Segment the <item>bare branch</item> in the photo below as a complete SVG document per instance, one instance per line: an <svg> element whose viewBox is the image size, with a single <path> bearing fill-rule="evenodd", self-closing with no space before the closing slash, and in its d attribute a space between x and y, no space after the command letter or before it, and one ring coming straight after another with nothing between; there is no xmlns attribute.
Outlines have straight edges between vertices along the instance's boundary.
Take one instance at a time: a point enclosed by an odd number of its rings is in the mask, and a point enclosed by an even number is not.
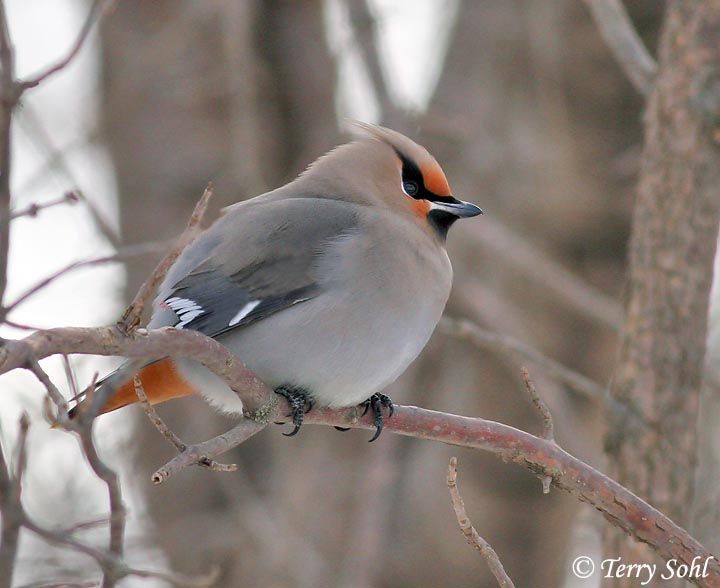
<svg viewBox="0 0 720 588"><path fill-rule="evenodd" d="M105 11L109 10L116 0L95 0L92 5L88 15L79 34L70 50L66 56L55 64L44 71L35 75L20 83L20 92L36 87L48 78L66 68L77 56L84 45L95 23Z"/></svg>
<svg viewBox="0 0 720 588"><path fill-rule="evenodd" d="M62 204L74 204L80 201L80 198L77 192L69 191L59 198L42 203L33 203L23 209L16 211L10 213L10 219L13 220L25 216L33 218L37 216L39 212Z"/></svg>
<svg viewBox="0 0 720 588"><path fill-rule="evenodd" d="M573 391L587 398L604 401L609 401L610 397L608 390L602 387L583 375L546 356L530 345L506 335L486 329L467 319L460 319L444 316L438 326L438 331L450 336L464 340L484 349L489 349L506 353L516 353L538 365L552 377L567 386Z"/></svg>
<svg viewBox="0 0 720 588"><path fill-rule="evenodd" d="M6 458L0 445L0 511L2 515L0 522L1 527L0 546L0 588L11 588L17 554L19 533L23 522L23 509L21 499L22 479L26 466L26 445L29 422L27 414L23 414L19 423L19 432L17 444L17 455L13 472L10 462Z"/></svg>
<svg viewBox="0 0 720 588"><path fill-rule="evenodd" d="M503 263L517 267L525 277L530 278L553 296L554 301L564 304L578 314L599 324L618 331L622 323L623 310L619 303L594 286L590 284L541 251L521 234L495 219L483 218L483 231L476 231L469 227L461 225L457 229L469 243L496 253Z"/></svg>
<svg viewBox="0 0 720 588"><path fill-rule="evenodd" d="M86 544L65 533L47 529L39 525L24 512L23 526L49 543L74 550L91 558L103 569L111 570L115 577L119 579L131 576L160 579L180 588L205 588L211 586L218 577L218 570L214 570L206 576L194 577L189 577L157 571L146 570L129 567L124 562L105 551Z"/></svg>
<svg viewBox="0 0 720 588"><path fill-rule="evenodd" d="M528 370L523 366L521 370L527 391L533 404L538 411L543 421L543 431L542 438L551 442L555 442L553 417L547 405L537 392L534 384L530 377Z"/></svg>
<svg viewBox="0 0 720 588"><path fill-rule="evenodd" d="M19 586L16 588L93 588L100 585L95 581L89 581L87 582L36 582Z"/></svg>
<svg viewBox="0 0 720 588"><path fill-rule="evenodd" d="M408 436L489 451L506 461L516 463L539 475L551 476L555 487L568 492L602 512L610 522L635 538L652 546L661 557L690 565L695 557L708 560L708 577L692 578L698 585L720 587L720 564L699 542L661 513L619 484L566 452L553 443L499 423L447 414L408 406L398 406L394 416L386 421L385 430ZM87 353L133 357L187 357L199 361L213 371L241 396L250 417L242 420L235 428L215 438L190 447L157 472L154 481L160 482L188 466L195 464L204 458L211 459L237 445L261 430L272 420L282 421L289 407L226 349L216 341L195 331L166 328L126 336L116 327L51 329L33 334L20 341L6 341L0 352L0 373L25 365L29 352L38 358L58 353ZM369 414L359 418L355 408L339 409L316 408L305 416L305 423L373 429L373 417Z"/></svg>
<svg viewBox="0 0 720 588"><path fill-rule="evenodd" d="M180 452L184 451L187 446L164 422L160 417L150 402L145 392L139 375L135 375L133 379L135 391L144 410L150 421L163 436L167 440Z"/></svg>
<svg viewBox="0 0 720 588"><path fill-rule="evenodd" d="M196 237L201 230L200 226L214 189L212 182L209 182L200 199L199 199L184 231L176 243L154 269L151 275L143 284L130 305L126 310L119 324L124 331L129 333L139 325L145 305L163 280L171 266L182 252Z"/></svg>
<svg viewBox="0 0 720 588"><path fill-rule="evenodd" d="M126 512L122 497L119 479L116 473L101 460L93 443L91 427L87 426L80 430L80 438L84 454L96 475L106 484L110 507L110 533L108 551L116 560L121 560L124 550L125 516ZM102 588L112 588L118 580L122 577L114 566L104 566Z"/></svg>
<svg viewBox="0 0 720 588"><path fill-rule="evenodd" d="M152 475L151 479L154 484L160 484L166 481L175 474L190 466L199 464L205 461L210 461L214 457L225 452L230 449L239 445L265 428L269 422L264 420L257 421L249 418L244 418L232 429L207 441L188 446L177 456L160 468ZM267 412L267 417L272 418L275 414L280 403L276 400L274 405Z"/></svg>
<svg viewBox="0 0 720 588"><path fill-rule="evenodd" d="M80 391L68 355L62 353L63 365L67 382L72 395L74 398L79 396Z"/></svg>
<svg viewBox="0 0 720 588"><path fill-rule="evenodd" d="M76 191L80 198L86 206L88 211L93 219L96 227L105 239L117 250L121 249L122 244L121 239L116 230L110 224L99 210L93 201L85 196L82 192Z"/></svg>
<svg viewBox="0 0 720 588"><path fill-rule="evenodd" d="M448 466L447 483L456 517L460 528L468 543L478 549L486 560L492 572L501 588L515 588L513 582L507 574L498 555L494 550L490 544L479 535L469 519L466 512L464 501L461 496L457 484L457 457L452 457Z"/></svg>
<svg viewBox="0 0 720 588"><path fill-rule="evenodd" d="M647 97L653 88L658 69L657 64L648 51L634 27L628 14L621 0L585 0L601 35L629 79L639 93Z"/></svg>
<svg viewBox="0 0 720 588"><path fill-rule="evenodd" d="M7 284L7 270L9 243L10 213L11 194L10 189L10 177L12 162L12 152L10 147L13 112L19 98L14 72L15 58L5 12L4 0L0 0L0 308L2 305Z"/></svg>
<svg viewBox="0 0 720 588"><path fill-rule="evenodd" d="M552 415L546 403L541 398L537 392L534 384L530 378L528 370L522 366L521 370L527 391L533 404L541 416L543 423L543 429L542 438L552 443L555 443L554 434L554 425ZM550 493L550 488L552 481L552 477L544 474L539 476L544 494Z"/></svg>
<svg viewBox="0 0 720 588"><path fill-rule="evenodd" d="M138 245L124 247L112 254L96 258L71 263L43 279L29 288L11 303L7 305L4 311L0 311L0 316L3 312L7 315L28 299L59 278L77 269L115 262L122 262L132 258L157 252L167 245L163 242L150 242Z"/></svg>
<svg viewBox="0 0 720 588"><path fill-rule="evenodd" d="M133 379L135 391L146 414L150 421L163 436L181 453L187 449L187 445L173 432L161 418L150 402L144 390L140 377L136 374ZM223 464L207 459L202 459L197 463L214 471L237 471L238 467L236 464Z"/></svg>
<svg viewBox="0 0 720 588"><path fill-rule="evenodd" d="M48 395L58 408L60 419L67 411L67 403L60 391L40 365L38 361L32 354L28 354L25 367L33 373L46 389Z"/></svg>

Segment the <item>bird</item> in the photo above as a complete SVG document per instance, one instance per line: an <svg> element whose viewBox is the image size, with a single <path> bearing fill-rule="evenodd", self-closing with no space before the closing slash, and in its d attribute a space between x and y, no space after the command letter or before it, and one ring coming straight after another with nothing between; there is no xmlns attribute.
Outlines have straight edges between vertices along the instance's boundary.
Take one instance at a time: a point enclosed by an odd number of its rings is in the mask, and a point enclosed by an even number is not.
<svg viewBox="0 0 720 588"><path fill-rule="evenodd" d="M385 409L391 418L395 405L382 391L405 371L426 345L444 311L452 284L452 267L446 251L447 232L456 220L483 214L477 205L456 199L438 162L425 148L399 132L376 125L354 121L359 137L321 156L293 181L276 189L225 208L220 217L181 253L159 287L148 329L167 327L196 330L221 342L274 391L289 401L293 426L290 436L299 432L305 413L315 405L333 408L360 406L373 410L375 429L372 442L382 433ZM242 415L242 401L221 379L199 363L189 359L168 357L147 364L137 372L152 405L198 392L216 410L231 415ZM128 362L97 384L115 389L100 414L138 402ZM71 419L82 409L82 401L71 410Z"/></svg>

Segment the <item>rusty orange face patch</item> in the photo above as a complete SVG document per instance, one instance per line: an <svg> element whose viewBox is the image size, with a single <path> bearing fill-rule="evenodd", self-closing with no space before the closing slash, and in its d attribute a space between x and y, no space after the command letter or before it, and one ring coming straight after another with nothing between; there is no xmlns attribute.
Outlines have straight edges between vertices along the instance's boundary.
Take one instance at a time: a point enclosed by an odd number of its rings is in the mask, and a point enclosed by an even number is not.
<svg viewBox="0 0 720 588"><path fill-rule="evenodd" d="M429 201L425 200L413 200L411 205L415 214L419 217L425 219L428 215L431 209L431 205Z"/></svg>
<svg viewBox="0 0 720 588"><path fill-rule="evenodd" d="M425 188L437 196L451 196L451 193L448 182L442 170L437 162L432 161L424 163L420 166Z"/></svg>

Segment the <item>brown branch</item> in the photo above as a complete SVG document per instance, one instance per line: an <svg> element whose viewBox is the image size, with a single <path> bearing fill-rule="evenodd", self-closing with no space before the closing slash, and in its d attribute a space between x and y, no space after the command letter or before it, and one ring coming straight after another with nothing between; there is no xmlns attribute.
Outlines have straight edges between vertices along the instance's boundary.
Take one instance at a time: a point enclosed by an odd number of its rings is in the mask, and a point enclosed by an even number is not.
<svg viewBox="0 0 720 588"><path fill-rule="evenodd" d="M62 419L63 415L66 415L67 409L67 402L60 391L40 365L36 357L29 353L26 362L25 367L35 375L38 380L42 383L46 390L50 399L54 402L59 411L59 418Z"/></svg>
<svg viewBox="0 0 720 588"><path fill-rule="evenodd" d="M126 310L120 322L120 326L124 331L129 333L139 325L145 305L149 299L158 288L170 268L181 253L196 237L201 230L200 226L214 189L211 181L207 186L195 207L184 231L176 243L154 269L150 276L142 285L132 302Z"/></svg>
<svg viewBox="0 0 720 588"><path fill-rule="evenodd" d="M170 442L180 453L188 447L164 422L160 417L150 402L145 392L139 375L135 375L133 379L134 388L141 405L150 421L167 441Z"/></svg>
<svg viewBox="0 0 720 588"><path fill-rule="evenodd" d="M190 357L202 363L232 385L233 389L242 392L243 403L250 412L263 408L271 392L263 383L220 343L195 331L167 327L150 331L140 331L128 336L115 326L93 328L69 327L38 331L20 340L6 340L0 348L0 374L25 366L30 355L39 360L54 354L87 354L136 358L158 359L171 355L179 357Z"/></svg>
<svg viewBox="0 0 720 588"><path fill-rule="evenodd" d="M0 445L0 511L2 515L0 522L1 527L0 544L0 588L11 588L17 555L19 534L23 520L22 516L23 510L21 499L22 479L26 466L26 445L29 422L27 414L23 414L19 422L19 432L17 444L17 454L14 472L10 462L6 458Z"/></svg>
<svg viewBox="0 0 720 588"><path fill-rule="evenodd" d="M181 453L187 449L187 444L182 441L161 418L150 402L144 390L140 377L136 374L133 379L135 391L144 410L149 420L163 436L167 440ZM214 471L222 471L226 472L239 470L237 464L223 464L207 459L202 459L197 463Z"/></svg>
<svg viewBox="0 0 720 588"><path fill-rule="evenodd" d="M504 461L519 464L537 475L552 476L554 486L595 507L614 525L622 529L637 540L648 544L665 560L674 559L690 565L695 557L708 562L708 578L693 578L694 583L704 587L720 587L720 563L701 544L668 518L622 486L590 466L567 453L556 444L500 423L437 412L410 406L396 406L396 414L385 422L385 431L418 438L489 451ZM196 462L202 456L212 458L244 441L261 430L266 425L246 419L233 429L220 436L188 448L188 453L176 457L157 472L154 481L159 483ZM305 423L373 429L372 414L359 417L355 408L333 410L316 408L305 416ZM265 414L280 421L289 408L282 400L279 407Z"/></svg>
<svg viewBox="0 0 720 588"><path fill-rule="evenodd" d="M464 502L457 486L457 457L452 457L450 461L446 480L455 514L460 528L468 543L478 549L486 560L492 572L501 588L515 588L513 582L507 574L498 555L489 543L478 534L467 515Z"/></svg>
<svg viewBox="0 0 720 588"><path fill-rule="evenodd" d="M31 370L45 387L49 396L58 407L58 423L78 433L83 451L94 473L106 484L110 506L110 522L109 552L110 556L118 561L122 559L124 538L126 512L122 497L119 479L116 473L100 459L92 439L92 422L81 419L71 422L67 415L67 404L57 388L32 354L28 354L26 361L26 367ZM118 574L117 566L100 563L103 570L103 588L112 588L122 576Z"/></svg>
<svg viewBox="0 0 720 588"><path fill-rule="evenodd" d="M398 405L395 415L386 421L384 430L408 436L488 451L506 461L518 464L538 475L551 475L555 487L568 492L602 512L609 521L639 541L647 543L662 557L690 565L694 557L710 558L707 578L692 578L698 585L720 587L720 565L704 547L684 530L621 485L569 454L553 443L503 424ZM89 353L103 355L124 355L128 357L188 357L201 362L229 384L242 397L250 418L243 419L235 428L213 439L191 446L158 471L153 481L160 482L204 458L211 459L237 445L264 428L272 420L281 420L290 408L218 342L197 332L165 328L127 337L117 327L52 329L33 334L20 341L6 341L0 352L0 373L25 365L29 353L40 359L56 353ZM373 429L372 414L359 417L355 408L336 410L317 408L305 416L305 423Z"/></svg>
<svg viewBox="0 0 720 588"><path fill-rule="evenodd" d="M120 483L117 474L100 459L92 439L92 433L90 425L78 430L83 451L91 467L95 473L105 484L107 488L110 507L110 525L108 553L120 562L124 551L124 537L126 517L126 510L122 498ZM123 577L115 566L105 565L103 569L102 588L113 588L118 580Z"/></svg>
<svg viewBox="0 0 720 588"><path fill-rule="evenodd" d="M65 533L47 529L39 525L23 511L23 526L49 543L55 545L67 548L90 557L103 569L111 570L117 579L133 576L137 577L159 579L181 588L205 588L213 585L218 576L217 569L207 575L193 578L163 572L133 568L126 565L122 560L118 559L108 552L86 544Z"/></svg>
<svg viewBox="0 0 720 588"><path fill-rule="evenodd" d="M554 433L554 424L552 415L547 405L538 394L534 384L530 377L528 370L522 366L521 371L525 383L526 389L534 406L540 415L543 423L543 432L541 438L555 444ZM552 481L552 477L544 474L539 476L544 494L550 493L550 488Z"/></svg>
<svg viewBox="0 0 720 588"><path fill-rule="evenodd" d="M15 57L9 33L5 10L4 0L0 0L0 308L2 305L7 284L7 270L9 241L11 193L10 188L10 175L12 163L11 136L14 109L19 99L15 77Z"/></svg>
<svg viewBox="0 0 720 588"><path fill-rule="evenodd" d="M630 18L621 0L585 0L602 37L628 78L639 93L646 97L651 93L659 67L648 51L634 27Z"/></svg>
<svg viewBox="0 0 720 588"><path fill-rule="evenodd" d="M55 64L44 71L35 75L20 83L20 92L36 87L50 77L66 68L75 58L83 47L95 23L100 17L102 13L110 9L115 0L95 0L92 5L88 15L81 29L79 34L67 55Z"/></svg>
<svg viewBox="0 0 720 588"><path fill-rule="evenodd" d="M0 0L0 309L2 307L7 286L7 267L9 247L9 232L11 216L10 207L11 203L10 176L12 169L11 131L14 111L24 91L37 86L50 76L66 67L80 51L101 9L108 8L115 0L95 0L88 17L74 45L66 57L44 72L35 77L25 81L15 80L15 57L7 22L4 0Z"/></svg>
<svg viewBox="0 0 720 588"><path fill-rule="evenodd" d="M543 424L543 432L541 437L546 440L555 443L554 432L554 424L552 415L547 405L537 392L534 384L530 377L528 370L522 366L521 371L526 388L532 402L542 418Z"/></svg>

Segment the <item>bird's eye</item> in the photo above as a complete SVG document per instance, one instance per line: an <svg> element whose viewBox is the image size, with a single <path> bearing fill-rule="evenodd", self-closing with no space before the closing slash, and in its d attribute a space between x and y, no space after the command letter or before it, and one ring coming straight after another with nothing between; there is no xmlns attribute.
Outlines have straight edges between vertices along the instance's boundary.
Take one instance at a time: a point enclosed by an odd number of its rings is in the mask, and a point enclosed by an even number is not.
<svg viewBox="0 0 720 588"><path fill-rule="evenodd" d="M402 184L404 192L409 196L413 197L419 193L419 187L418 183L412 180L405 180Z"/></svg>

